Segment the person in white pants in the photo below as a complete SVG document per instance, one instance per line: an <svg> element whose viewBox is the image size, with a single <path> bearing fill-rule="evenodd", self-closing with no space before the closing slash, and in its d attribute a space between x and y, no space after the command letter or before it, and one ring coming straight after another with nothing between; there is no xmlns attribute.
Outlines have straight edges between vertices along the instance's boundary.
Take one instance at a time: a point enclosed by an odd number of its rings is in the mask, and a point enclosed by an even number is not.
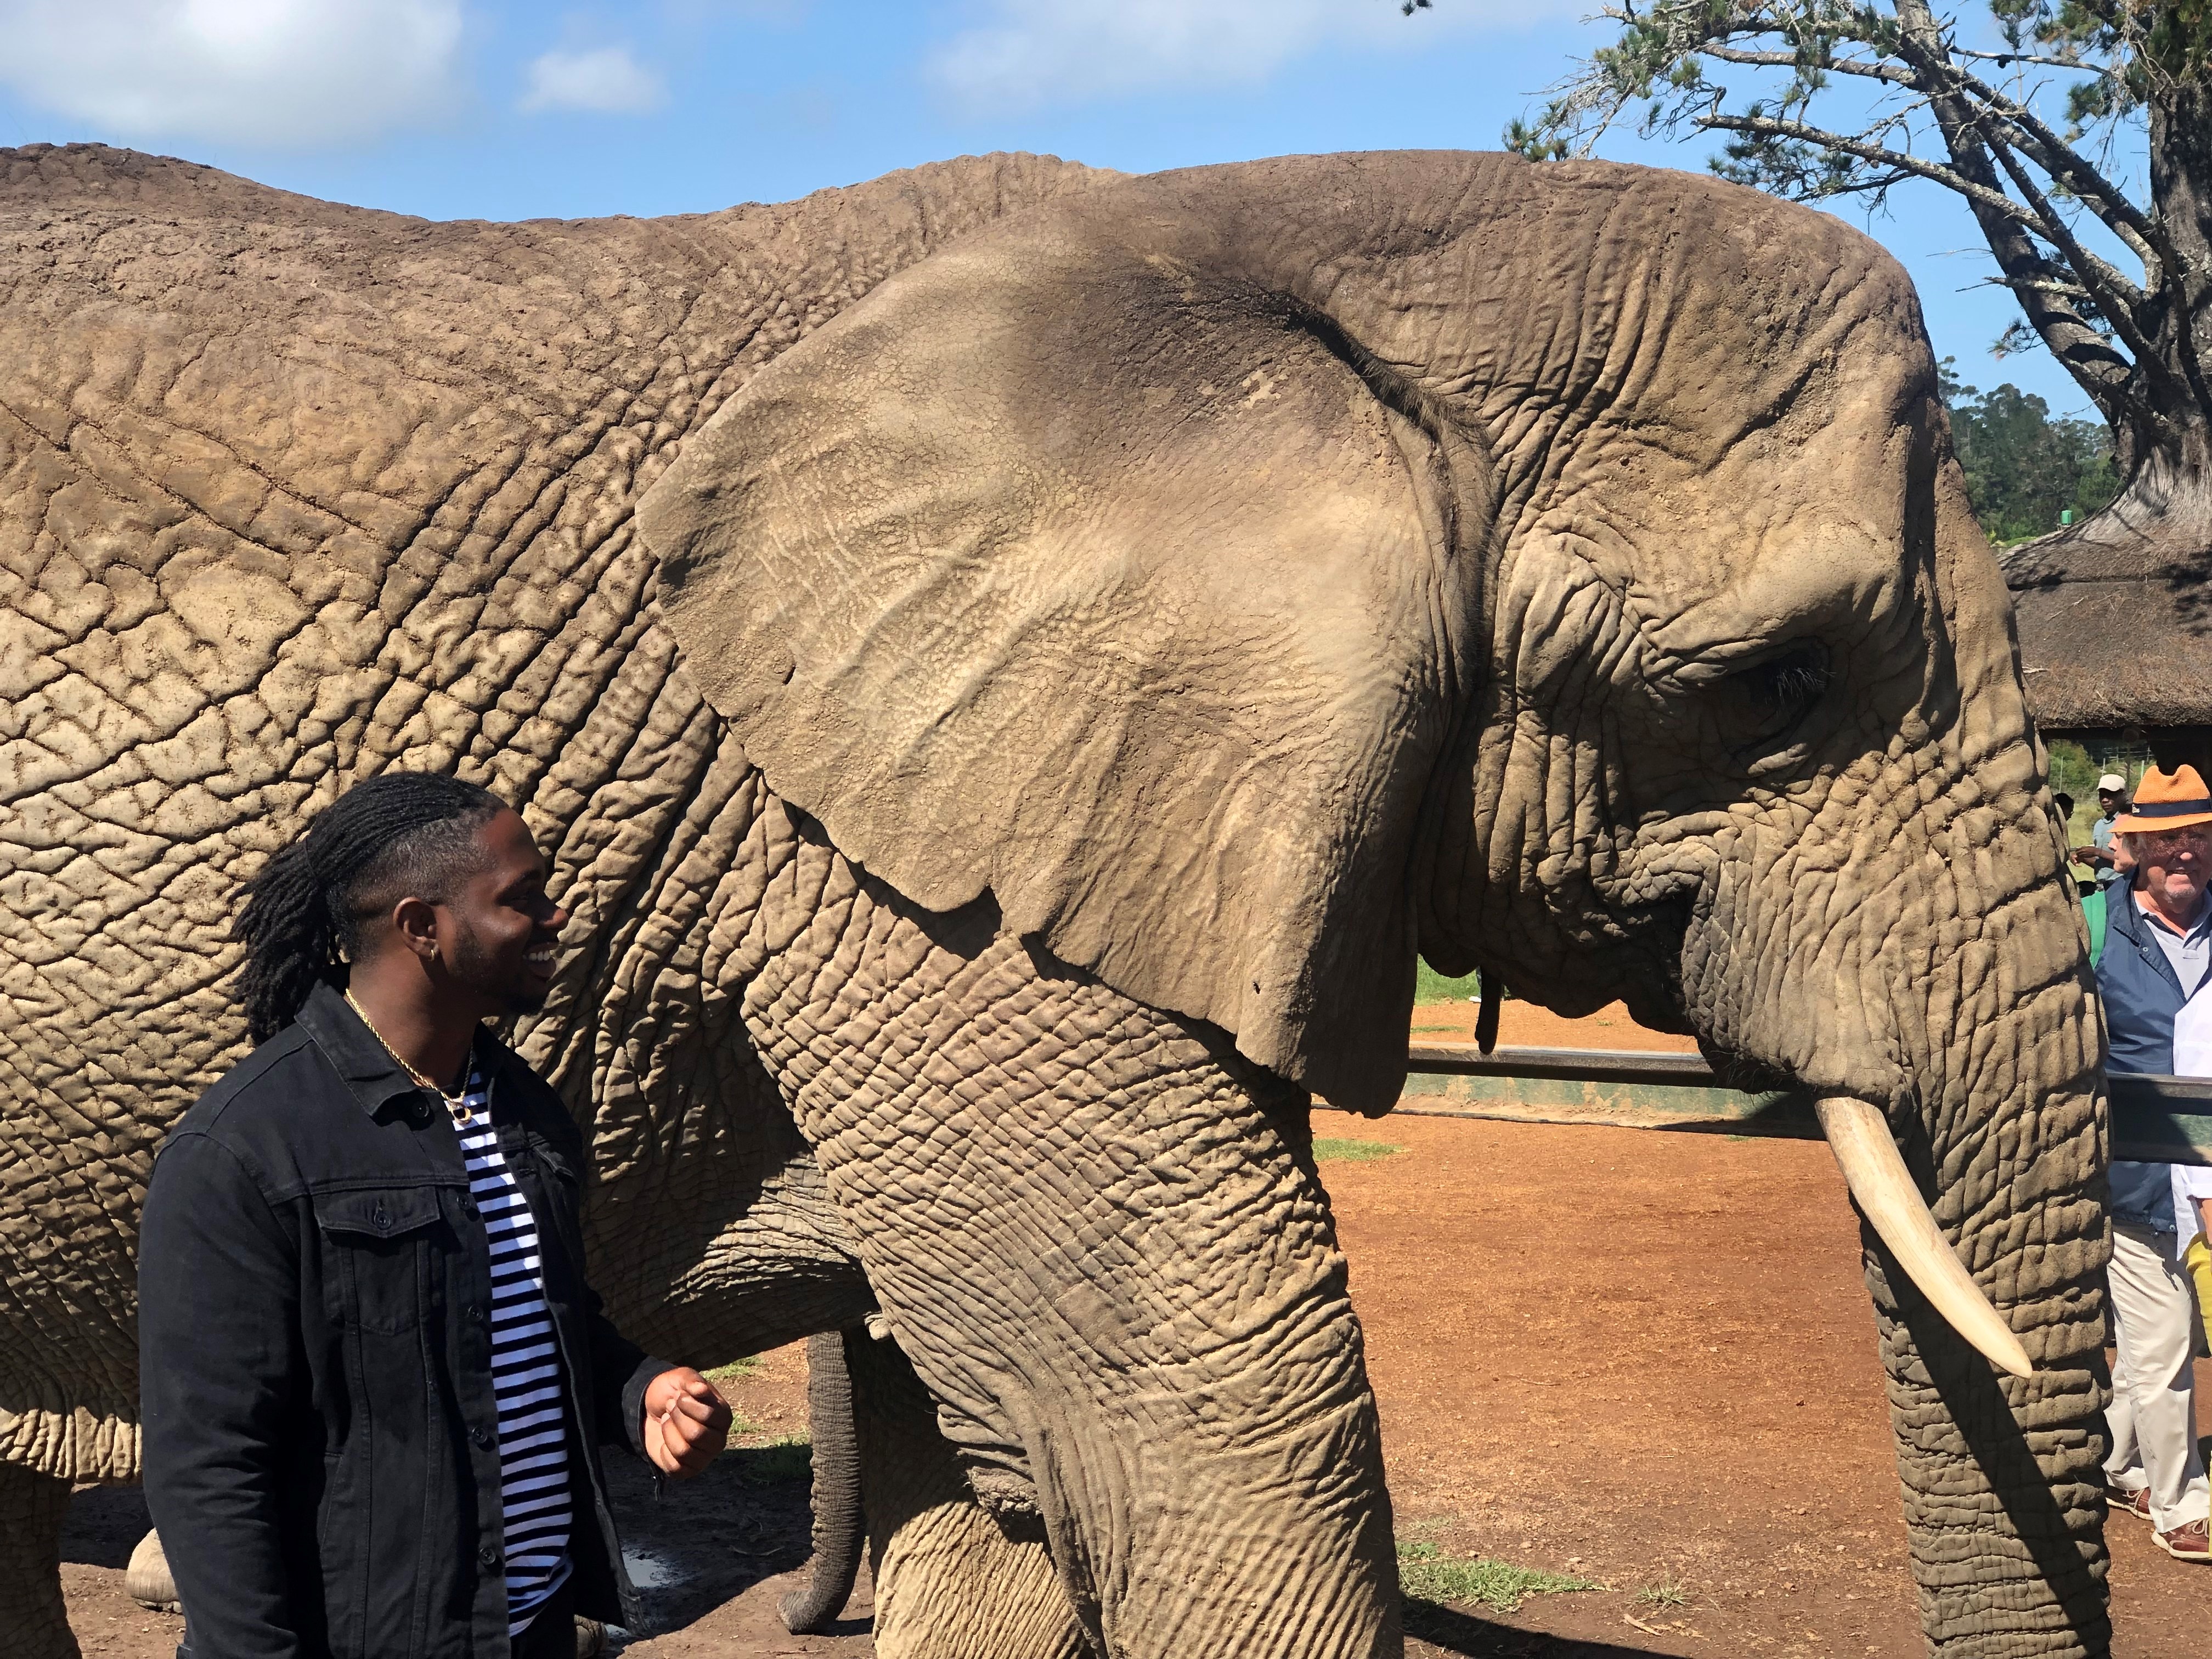
<svg viewBox="0 0 2212 1659"><path fill-rule="evenodd" d="M2193 1354L2202 1316L2182 1254L2199 1230L2191 1173L2162 1163L2115 1161L2110 1170L2113 1246L2107 1277L2118 1350L2107 1424L2112 1441L2105 1468L2109 1504L2152 1522L2157 1544L2175 1559L2197 1564L2212 1563L2212 1494L2195 1433ZM2212 872L2212 797L2195 769L2183 765L2169 775L2154 769L2144 775L2131 808L2115 820L2122 862L2135 865L2133 881L2112 888L2097 972L2109 1036L2108 1068L2111 1072L2212 1076L2212 906L2206 883Z"/></svg>
<svg viewBox="0 0 2212 1659"><path fill-rule="evenodd" d="M2115 1504L2151 1522L2165 1550L2181 1559L2203 1559L2205 1553L2187 1547L2212 1512L2212 1489L2199 1449L2193 1410L2193 1358L2201 1317L2191 1285L2179 1255L2187 1243L2173 1231L2151 1230L2116 1222L2107 1284L2113 1302L2118 1346L2113 1399L2106 1416L2112 1443L2105 1466L2109 1497Z"/></svg>

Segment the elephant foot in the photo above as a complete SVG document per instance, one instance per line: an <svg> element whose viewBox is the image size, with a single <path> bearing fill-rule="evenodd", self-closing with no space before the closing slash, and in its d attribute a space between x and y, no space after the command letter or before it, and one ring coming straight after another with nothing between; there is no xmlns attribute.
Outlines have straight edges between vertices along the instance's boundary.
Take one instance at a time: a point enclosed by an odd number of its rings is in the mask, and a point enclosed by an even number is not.
<svg viewBox="0 0 2212 1659"><path fill-rule="evenodd" d="M149 1530L134 1549L128 1563L124 1589L132 1600L153 1610L172 1613L180 1612L180 1601L157 1531Z"/></svg>
<svg viewBox="0 0 2212 1659"><path fill-rule="evenodd" d="M60 1534L70 1500L70 1482L0 1462L0 1631L6 1632L5 1648L11 1659L80 1659L80 1650L69 1626L59 1578Z"/></svg>

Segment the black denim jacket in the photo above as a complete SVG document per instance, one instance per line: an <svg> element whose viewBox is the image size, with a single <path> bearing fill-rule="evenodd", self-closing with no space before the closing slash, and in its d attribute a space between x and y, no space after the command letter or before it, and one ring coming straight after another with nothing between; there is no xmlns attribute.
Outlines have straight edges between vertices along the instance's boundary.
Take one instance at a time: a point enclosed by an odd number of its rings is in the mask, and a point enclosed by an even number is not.
<svg viewBox="0 0 2212 1659"><path fill-rule="evenodd" d="M179 1121L160 1152L144 1208L139 1260L143 1470L149 1503L187 1613L181 1659L498 1659L508 1655L495 1401L490 1370L489 1254L451 1118L434 1093L417 1088L335 990L319 987L291 1024L230 1072ZM582 1137L550 1087L489 1035L491 1118L535 1218L569 1407L574 1524L570 1544L578 1611L611 1622L631 1622L635 1595L623 1570L596 1445L638 1445L646 1385L665 1368L617 1334L583 1278L580 1222Z"/></svg>

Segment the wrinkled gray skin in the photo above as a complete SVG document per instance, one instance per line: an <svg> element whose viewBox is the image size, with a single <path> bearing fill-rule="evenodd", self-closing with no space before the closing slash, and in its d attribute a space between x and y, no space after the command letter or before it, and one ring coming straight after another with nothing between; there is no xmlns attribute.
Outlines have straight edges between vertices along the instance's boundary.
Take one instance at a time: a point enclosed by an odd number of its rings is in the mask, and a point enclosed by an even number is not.
<svg viewBox="0 0 2212 1659"><path fill-rule="evenodd" d="M225 935L238 881L350 781L390 766L453 768L522 804L575 918L556 998L519 1037L595 1136L594 1278L641 1340L702 1364L882 1313L955 1461L915 1466L914 1570L883 1587L885 1653L927 1653L958 1574L1015 1594L1042 1562L1091 1641L1115 1656L1392 1655L1401 1638L1376 1417L1307 1123L1308 1093L1378 1111L1400 1087L1415 951L1571 1012L1617 996L1732 1065L1881 1103L1942 1228L2042 1369L2002 1380L1867 1253L1923 1613L1935 1650L1969 1656L2103 1653L2100 1043L1995 567L1967 516L1911 292L1878 248L1833 222L1703 178L1451 154L1290 160L1127 180L1025 157L957 161L781 206L672 221L438 226L286 197L196 167L98 149L0 151L0 1045L11 1082L0 1194L0 1621L39 1659L65 1651L51 1563L62 1482L135 1473L131 1243L150 1154L165 1126L240 1052Z"/></svg>

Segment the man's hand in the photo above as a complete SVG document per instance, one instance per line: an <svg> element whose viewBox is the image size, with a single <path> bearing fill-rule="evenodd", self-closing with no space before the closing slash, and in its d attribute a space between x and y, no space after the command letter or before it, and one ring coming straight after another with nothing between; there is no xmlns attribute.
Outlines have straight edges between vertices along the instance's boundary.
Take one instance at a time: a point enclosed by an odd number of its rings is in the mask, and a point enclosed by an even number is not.
<svg viewBox="0 0 2212 1659"><path fill-rule="evenodd" d="M725 1447L733 1415L729 1406L703 1376L688 1366L661 1372L649 1382L644 1398L643 1441L649 1458L664 1474L680 1479L698 1475L711 1465Z"/></svg>

